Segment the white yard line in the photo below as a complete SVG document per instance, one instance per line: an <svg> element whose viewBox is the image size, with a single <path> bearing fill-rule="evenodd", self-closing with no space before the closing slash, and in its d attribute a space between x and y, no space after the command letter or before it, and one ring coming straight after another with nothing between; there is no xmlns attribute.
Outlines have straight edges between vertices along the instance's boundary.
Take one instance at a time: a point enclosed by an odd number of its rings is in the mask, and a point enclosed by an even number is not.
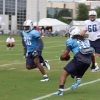
<svg viewBox="0 0 100 100"><path fill-rule="evenodd" d="M0 67L9 66L9 65L20 64L24 64L25 62L20 63L18 62L15 63L5 64L0 65Z"/></svg>
<svg viewBox="0 0 100 100"><path fill-rule="evenodd" d="M45 98L53 96L55 92L54 93L48 94L44 96L42 96L31 100L41 100ZM95 80L81 84L80 86L79 84L79 87L90 84L100 81L100 79L96 79L98 80ZM64 91L66 91L70 90L70 86L69 88L64 89ZM74 91L74 90L73 89L73 91ZM56 92L57 92L57 91L56 90Z"/></svg>

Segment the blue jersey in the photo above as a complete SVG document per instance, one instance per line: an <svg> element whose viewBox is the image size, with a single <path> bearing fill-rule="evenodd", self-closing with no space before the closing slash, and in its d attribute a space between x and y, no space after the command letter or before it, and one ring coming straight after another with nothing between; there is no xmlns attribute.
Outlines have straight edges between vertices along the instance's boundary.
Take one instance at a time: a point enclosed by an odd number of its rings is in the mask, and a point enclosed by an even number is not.
<svg viewBox="0 0 100 100"><path fill-rule="evenodd" d="M33 30L29 32L28 33L24 31L21 33L23 33L23 37L27 48L27 52L31 52L38 47L38 41L37 43L36 38L40 37L40 33L38 31L34 30Z"/></svg>
<svg viewBox="0 0 100 100"><path fill-rule="evenodd" d="M70 38L66 41L66 46L71 46L71 50L74 54L74 55L80 51L80 49L85 48L86 48L90 47L90 43L88 39L86 37L83 41L81 40Z"/></svg>
<svg viewBox="0 0 100 100"><path fill-rule="evenodd" d="M80 51L82 50L90 47L90 43L88 39L86 38L83 40L81 40L73 38L69 38L66 42L66 46L68 47L69 45L71 48L71 50L74 54L74 59L78 59L76 60L84 63L89 64L91 63L91 58L92 60L91 56L92 57L91 53L84 54Z"/></svg>

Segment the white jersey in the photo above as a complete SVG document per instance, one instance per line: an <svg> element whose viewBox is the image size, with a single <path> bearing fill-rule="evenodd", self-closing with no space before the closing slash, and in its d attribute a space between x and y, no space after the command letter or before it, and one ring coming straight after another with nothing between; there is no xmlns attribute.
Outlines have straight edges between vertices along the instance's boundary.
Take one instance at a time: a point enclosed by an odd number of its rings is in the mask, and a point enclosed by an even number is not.
<svg viewBox="0 0 100 100"><path fill-rule="evenodd" d="M13 43L11 42L15 42L14 38L7 38L6 42Z"/></svg>
<svg viewBox="0 0 100 100"><path fill-rule="evenodd" d="M96 19L95 21L87 20L84 22L85 30L89 31L88 32L88 34L89 40L94 41L98 39L100 39L100 19Z"/></svg>

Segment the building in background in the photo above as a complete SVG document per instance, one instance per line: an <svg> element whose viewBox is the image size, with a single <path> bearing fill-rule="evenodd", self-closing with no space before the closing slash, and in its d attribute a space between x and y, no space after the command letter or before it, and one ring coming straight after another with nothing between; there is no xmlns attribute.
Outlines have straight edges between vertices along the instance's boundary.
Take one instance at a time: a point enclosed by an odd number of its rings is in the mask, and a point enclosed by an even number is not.
<svg viewBox="0 0 100 100"><path fill-rule="evenodd" d="M26 19L30 19L34 22L35 21L37 21L37 17L38 15L38 20L44 18L46 18L46 10L47 12L46 7L46 2L48 1L44 0L0 0L0 15L3 19L4 24L5 22L4 30L9 30L17 32L15 31L20 30L24 27L23 26L22 27L23 23Z"/></svg>
<svg viewBox="0 0 100 100"><path fill-rule="evenodd" d="M85 3L89 9L95 9L98 5L100 8L100 0L82 0L78 2L81 3Z"/></svg>
<svg viewBox="0 0 100 100"><path fill-rule="evenodd" d="M77 2L73 2L59 1L48 1L47 4L48 13L53 17L55 13L55 12L59 11L58 12L62 10L62 9L66 9L69 13L65 15L67 16L61 16L68 19L72 19L71 20L76 18L77 14L76 15L76 10L78 6L79 3Z"/></svg>
<svg viewBox="0 0 100 100"><path fill-rule="evenodd" d="M53 17L54 17L55 13L57 13L63 9L69 10L67 11L70 13L63 16L61 16L68 19L72 19L72 20L76 18L77 14L76 11L79 4L80 3L84 3L87 7L89 10L94 9L98 6L100 7L100 0L83 0L77 1L79 0L75 1L73 0L73 3L72 1L68 1L70 2L63 0L59 1L55 1L49 0L51 1L48 0L47 3L47 9L49 14Z"/></svg>

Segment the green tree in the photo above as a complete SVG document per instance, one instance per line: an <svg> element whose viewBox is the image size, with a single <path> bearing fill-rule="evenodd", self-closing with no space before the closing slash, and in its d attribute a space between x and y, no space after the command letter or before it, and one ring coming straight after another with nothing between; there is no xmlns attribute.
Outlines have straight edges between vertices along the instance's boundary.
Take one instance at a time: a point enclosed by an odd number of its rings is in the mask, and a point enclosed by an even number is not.
<svg viewBox="0 0 100 100"><path fill-rule="evenodd" d="M58 8L55 8L55 13L53 17L54 18L58 19Z"/></svg>
<svg viewBox="0 0 100 100"><path fill-rule="evenodd" d="M47 9L47 18L52 18L52 15L49 14Z"/></svg>
<svg viewBox="0 0 100 100"><path fill-rule="evenodd" d="M76 11L77 15L76 20L83 20L83 21L89 18L88 15L88 10L87 6L83 3L80 3L78 6L77 10Z"/></svg>
<svg viewBox="0 0 100 100"><path fill-rule="evenodd" d="M100 18L100 7L99 6L95 8L95 9L97 13L97 18Z"/></svg>
<svg viewBox="0 0 100 100"><path fill-rule="evenodd" d="M58 13L58 18L63 17L71 17L71 13L67 10L69 9L61 9Z"/></svg>
<svg viewBox="0 0 100 100"><path fill-rule="evenodd" d="M57 19L67 24L70 24L70 21L67 21L69 20L61 17Z"/></svg>

